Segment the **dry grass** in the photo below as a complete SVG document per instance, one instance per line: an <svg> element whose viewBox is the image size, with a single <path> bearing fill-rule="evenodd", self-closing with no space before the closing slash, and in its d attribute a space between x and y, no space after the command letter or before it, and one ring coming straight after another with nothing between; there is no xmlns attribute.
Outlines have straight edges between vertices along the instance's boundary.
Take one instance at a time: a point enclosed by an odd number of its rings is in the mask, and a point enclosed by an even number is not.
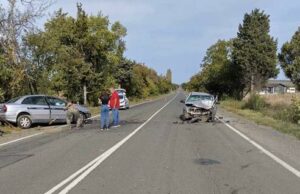
<svg viewBox="0 0 300 194"><path fill-rule="evenodd" d="M275 95L273 96L268 96L268 103L274 105L265 109L260 112L247 109L243 109L244 105L245 105L245 101L241 101L231 100L222 101L221 106L223 108L229 111L237 114L255 122L262 125L269 126L275 129L284 133L291 134L300 139L300 126L296 124L278 119L277 118L279 113L283 113L283 110L291 104L292 95L285 95L279 96Z"/></svg>
<svg viewBox="0 0 300 194"><path fill-rule="evenodd" d="M266 95L262 95L262 96L266 101L266 102L272 106L283 105L287 106L291 104L292 103L292 99L295 98L296 98L300 99L300 93L295 93L297 94L280 94Z"/></svg>
<svg viewBox="0 0 300 194"><path fill-rule="evenodd" d="M4 134L8 134L13 132L16 131L21 131L21 129L13 126L14 125L0 125L0 129L3 133L4 131Z"/></svg>

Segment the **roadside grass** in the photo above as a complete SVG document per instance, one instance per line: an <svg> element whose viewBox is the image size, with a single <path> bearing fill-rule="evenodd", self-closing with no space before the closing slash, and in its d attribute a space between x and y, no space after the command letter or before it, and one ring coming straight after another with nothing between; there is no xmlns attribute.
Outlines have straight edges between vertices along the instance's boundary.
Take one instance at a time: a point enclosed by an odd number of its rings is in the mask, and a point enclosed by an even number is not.
<svg viewBox="0 0 300 194"><path fill-rule="evenodd" d="M90 111L92 116L94 116L100 113L100 107L98 106L94 107L90 106L88 108Z"/></svg>
<svg viewBox="0 0 300 194"><path fill-rule="evenodd" d="M296 93L292 94L278 94L266 95L260 96L265 99L266 102L272 106L283 105L283 106L287 106L291 104L292 103L292 99L295 98L300 98L300 93Z"/></svg>
<svg viewBox="0 0 300 194"><path fill-rule="evenodd" d="M5 134L9 134L16 131L21 131L21 129L17 127L15 127L12 125L0 125L0 130Z"/></svg>
<svg viewBox="0 0 300 194"><path fill-rule="evenodd" d="M246 101L241 101L233 100L229 99L231 100L226 100L221 102L220 106L226 110L230 111L255 122L260 125L265 125L284 133L293 135L299 139L300 139L300 125L295 124L287 121L281 120L281 114L285 114L285 110L286 106L284 105L270 106L259 111L249 110L251 109L244 109Z"/></svg>

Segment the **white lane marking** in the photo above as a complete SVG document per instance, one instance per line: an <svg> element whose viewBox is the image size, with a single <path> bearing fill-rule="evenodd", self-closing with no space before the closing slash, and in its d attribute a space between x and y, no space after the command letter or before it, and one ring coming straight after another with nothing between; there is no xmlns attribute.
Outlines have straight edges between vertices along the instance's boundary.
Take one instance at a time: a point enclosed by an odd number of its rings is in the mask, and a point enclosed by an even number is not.
<svg viewBox="0 0 300 194"><path fill-rule="evenodd" d="M295 175L299 178L300 178L300 171L290 165L275 155L271 153L271 152L267 150L263 147L254 141L238 130L230 125L226 123L218 118L216 118L220 121L233 131L239 135L250 143L257 148L262 152L268 156L276 162Z"/></svg>
<svg viewBox="0 0 300 194"><path fill-rule="evenodd" d="M174 100L178 95L178 94L168 102L161 108L157 111L146 121L131 133L119 142L102 154L90 162L85 166L80 169L76 172L74 173L66 179L61 182L44 194L51 194L58 190L59 189L68 182L73 181L63 189L59 194L63 194L67 193L86 177L106 159L117 150L133 136L139 131L148 123L160 112ZM78 176L74 181L73 179L77 176Z"/></svg>
<svg viewBox="0 0 300 194"><path fill-rule="evenodd" d="M32 137L40 135L44 133L45 132L41 132L31 135L27 136L17 139L4 143L0 144L0 147L10 144L21 141L27 139L32 138Z"/></svg>

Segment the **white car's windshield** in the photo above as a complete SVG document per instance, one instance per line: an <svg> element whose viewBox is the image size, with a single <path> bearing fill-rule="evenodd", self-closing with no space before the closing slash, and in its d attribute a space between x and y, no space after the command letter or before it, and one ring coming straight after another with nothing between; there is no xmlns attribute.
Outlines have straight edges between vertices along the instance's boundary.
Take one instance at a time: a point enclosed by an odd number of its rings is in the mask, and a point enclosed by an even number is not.
<svg viewBox="0 0 300 194"><path fill-rule="evenodd" d="M199 101L208 100L212 101L213 99L213 97L208 95L190 95L187 100L187 102L192 102Z"/></svg>

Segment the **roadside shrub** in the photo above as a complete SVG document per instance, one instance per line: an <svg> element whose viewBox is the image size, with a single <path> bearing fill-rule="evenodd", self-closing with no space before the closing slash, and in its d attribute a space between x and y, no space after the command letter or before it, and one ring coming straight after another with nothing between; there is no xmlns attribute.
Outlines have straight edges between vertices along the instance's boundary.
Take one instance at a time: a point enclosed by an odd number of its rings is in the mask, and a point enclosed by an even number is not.
<svg viewBox="0 0 300 194"><path fill-rule="evenodd" d="M226 107L230 107L232 109L240 109L244 106L244 102L243 101L239 101L231 98L227 98L226 100L222 100L221 102L221 106Z"/></svg>
<svg viewBox="0 0 300 194"><path fill-rule="evenodd" d="M4 90L3 92L2 88L0 88L0 102L3 102L4 100Z"/></svg>
<svg viewBox="0 0 300 194"><path fill-rule="evenodd" d="M288 108L284 108L281 110L279 110L273 113L272 117L273 115L273 119L274 118L278 120L280 120L286 122L292 122L292 118L291 120L289 113L289 109Z"/></svg>
<svg viewBox="0 0 300 194"><path fill-rule="evenodd" d="M293 123L295 123L300 124L300 99L293 98L292 101L292 103L288 109L288 113L289 117Z"/></svg>
<svg viewBox="0 0 300 194"><path fill-rule="evenodd" d="M254 94L255 95L251 95L242 108L244 109L248 109L258 111L265 109L267 106L268 108L268 104L265 100L265 99L258 95Z"/></svg>

